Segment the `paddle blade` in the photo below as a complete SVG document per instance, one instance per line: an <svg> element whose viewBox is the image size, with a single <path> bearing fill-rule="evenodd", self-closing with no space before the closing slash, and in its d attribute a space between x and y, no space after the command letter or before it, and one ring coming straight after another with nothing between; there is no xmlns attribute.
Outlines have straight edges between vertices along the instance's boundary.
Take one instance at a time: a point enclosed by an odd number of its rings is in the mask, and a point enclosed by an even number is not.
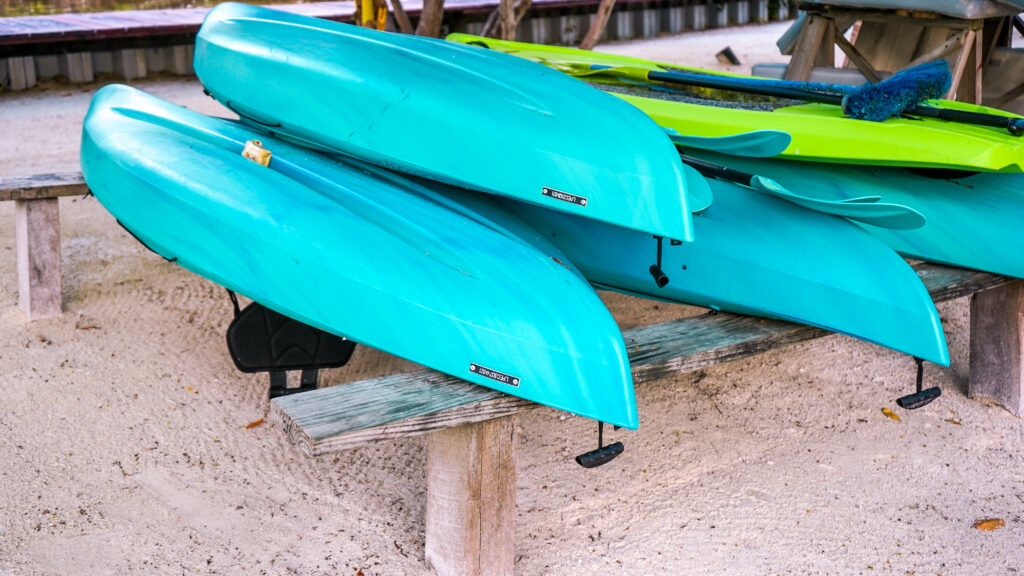
<svg viewBox="0 0 1024 576"><path fill-rule="evenodd" d="M675 145L698 149L707 150L729 155L756 158L774 157L780 154L790 145L791 137L788 133L777 130L760 130L719 137L705 137L684 135L671 128L664 128Z"/></svg>
<svg viewBox="0 0 1024 576"><path fill-rule="evenodd" d="M778 197L808 209L834 215L880 227L898 230L917 229L925 224L925 217L914 209L902 205L872 202L851 202L823 200L795 194L771 179L759 176L752 176L750 183L751 187L758 191Z"/></svg>
<svg viewBox="0 0 1024 576"><path fill-rule="evenodd" d="M843 112L852 118L880 122L899 116L922 104L925 100L941 98L949 91L951 84L951 77L948 65L945 60L936 60L900 72L887 79L877 83L865 85L849 92L843 99Z"/></svg>
<svg viewBox="0 0 1024 576"><path fill-rule="evenodd" d="M700 212L704 210L712 204L713 200L713 193L707 181L703 175L695 169L688 165L684 164L682 165L685 182L684 190L686 195L687 205L692 213Z"/></svg>

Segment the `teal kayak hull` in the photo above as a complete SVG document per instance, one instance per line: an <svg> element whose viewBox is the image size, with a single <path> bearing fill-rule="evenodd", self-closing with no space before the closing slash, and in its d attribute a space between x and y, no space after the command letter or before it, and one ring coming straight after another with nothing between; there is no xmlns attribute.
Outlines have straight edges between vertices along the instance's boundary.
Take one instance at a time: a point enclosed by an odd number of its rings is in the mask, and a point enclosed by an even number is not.
<svg viewBox="0 0 1024 576"><path fill-rule="evenodd" d="M784 186L803 191L806 195L827 200L841 200L863 196L880 196L880 202L901 204L920 212L925 218L925 224L918 229L896 230L858 223L864 229L906 257L1020 278L1024 278L1024 258L1020 255L1024 242L1024 174L982 173L973 174L965 173L953 178L936 177L940 172L917 172L906 169L735 157L694 150L686 153L714 162L772 178Z"/></svg>
<svg viewBox="0 0 1024 576"><path fill-rule="evenodd" d="M692 222L685 192L688 186L704 186L703 178L680 163L670 140L654 122L635 108L539 64L501 54L434 39L394 34L242 4L224 3L210 11L196 39L195 70L208 93L246 120L309 146L326 148L394 170L470 189L511 198L678 240L692 240Z"/></svg>
<svg viewBox="0 0 1024 576"><path fill-rule="evenodd" d="M626 351L617 325L587 281L567 265L567 256L506 210L494 208L504 225L499 227L467 210L456 211L436 201L432 192L418 183L351 160L336 160L261 134L242 124L203 116L125 86L108 86L97 93L84 123L81 162L86 181L100 202L130 231L154 251L185 268L297 320L483 386L608 423L635 429L639 423ZM257 137L273 154L268 168L242 157L243 143Z"/></svg>
<svg viewBox="0 0 1024 576"><path fill-rule="evenodd" d="M521 204L509 207L551 239L595 286L645 297L750 315L781 319L820 327L874 343L942 365L949 364L949 353L939 317L931 297L910 265L882 243L843 218L811 211L742 186L711 179L715 199L709 208L694 217L698 242L663 247L662 268L671 280L661 289L655 283L648 268L655 262L655 248L650 236L606 224Z"/></svg>

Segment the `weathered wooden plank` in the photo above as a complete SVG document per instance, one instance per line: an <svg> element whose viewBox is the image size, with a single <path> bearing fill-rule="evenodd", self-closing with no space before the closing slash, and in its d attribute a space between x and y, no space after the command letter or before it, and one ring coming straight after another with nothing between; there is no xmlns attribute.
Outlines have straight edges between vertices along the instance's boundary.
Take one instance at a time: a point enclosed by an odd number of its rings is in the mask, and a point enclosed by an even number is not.
<svg viewBox="0 0 1024 576"><path fill-rule="evenodd" d="M363 381L275 399L271 404L271 415L307 455L313 456L395 438L413 436L460 425L515 414L537 405L430 370L413 372ZM699 316L627 330L623 333L635 381L642 383L724 362L756 355L772 349L828 335L828 331L782 321L720 313ZM1010 278L976 271L919 263L914 268L936 302L951 300L1014 281Z"/></svg>
<svg viewBox="0 0 1024 576"><path fill-rule="evenodd" d="M724 313L710 314L634 329L623 334L629 353L634 379L638 383L654 381L715 364L756 355L772 349L829 335L827 331L817 328L780 321Z"/></svg>
<svg viewBox="0 0 1024 576"><path fill-rule="evenodd" d="M950 267L932 264L916 264L914 268L933 299L937 303L948 301L967 296L986 289L1016 281L1012 277L990 274L974 270Z"/></svg>
<svg viewBox="0 0 1024 576"><path fill-rule="evenodd" d="M421 370L413 372L352 383L273 399L269 416L283 427L289 437L309 457L365 445L388 439L414 436L462 425L511 415L536 406L531 402L431 370Z"/></svg>
<svg viewBox="0 0 1024 576"><path fill-rule="evenodd" d="M1024 415L1024 330L1024 280L1011 283L976 293L971 302L970 355L970 366L968 393L970 397L994 400L1019 417Z"/></svg>
<svg viewBox="0 0 1024 576"><path fill-rule="evenodd" d="M425 555L428 562L440 576L509 576L513 575L516 475L516 417L501 418L432 433L427 440L427 486Z"/></svg>
<svg viewBox="0 0 1024 576"><path fill-rule="evenodd" d="M15 217L16 254L19 294L19 306L30 319L60 315L62 310L59 206L56 198L16 200Z"/></svg>
<svg viewBox="0 0 1024 576"><path fill-rule="evenodd" d="M954 29L962 29L974 26L973 21L944 16L935 13L911 11L887 11L823 5L824 6L816 6L807 5L802 8L838 19L850 18L863 21L904 23L911 22L933 26L939 26Z"/></svg>
<svg viewBox="0 0 1024 576"><path fill-rule="evenodd" d="M67 196L84 195L89 192L81 173L43 174L30 177L0 179L0 201L19 200L27 200Z"/></svg>

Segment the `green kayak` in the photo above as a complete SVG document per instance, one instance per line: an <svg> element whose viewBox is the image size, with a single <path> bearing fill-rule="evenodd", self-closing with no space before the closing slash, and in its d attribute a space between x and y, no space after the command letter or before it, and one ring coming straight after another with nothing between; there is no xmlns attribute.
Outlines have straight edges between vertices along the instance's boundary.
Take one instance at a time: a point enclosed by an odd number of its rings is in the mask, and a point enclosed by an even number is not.
<svg viewBox="0 0 1024 576"><path fill-rule="evenodd" d="M580 77L638 107L661 125L692 136L724 136L760 129L784 130L792 135L792 141L782 156L809 161L873 165L951 169L975 171L1024 172L1024 140L999 129L926 118L898 118L879 123L846 118L837 105L811 104L719 90L686 87L620 77L607 72L593 76L595 67L625 67L650 71L674 71L736 77L742 76L655 62L629 57L568 48L504 41L463 34L453 34L446 37L449 41L480 46L532 60ZM941 108L1016 117L1008 112L957 102L932 100L927 105Z"/></svg>

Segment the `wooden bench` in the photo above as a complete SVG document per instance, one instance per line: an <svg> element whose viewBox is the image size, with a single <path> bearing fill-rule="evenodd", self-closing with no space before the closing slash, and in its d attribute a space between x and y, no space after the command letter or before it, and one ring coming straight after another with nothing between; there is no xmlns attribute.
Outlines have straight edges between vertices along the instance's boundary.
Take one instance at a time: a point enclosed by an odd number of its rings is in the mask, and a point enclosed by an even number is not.
<svg viewBox="0 0 1024 576"><path fill-rule="evenodd" d="M16 268L18 278L19 306L30 319L59 315L62 311L59 197L88 194L88 189L80 173L64 174L47 174L24 178L0 179L0 201L15 201Z"/></svg>
<svg viewBox="0 0 1024 576"><path fill-rule="evenodd" d="M936 13L905 10L882 10L813 3L797 3L806 13L806 19L794 42L783 47L783 53L793 55L784 75L787 80L807 81L816 67L835 68L835 47L846 54L850 66L860 71L868 81L877 82L883 77L882 72L895 72L935 59L949 59L952 75L952 85L945 98L980 104L983 96L983 71L988 65L990 56L997 46L1009 46L1011 15L1007 14L974 19L955 18ZM847 40L843 33L852 27L851 39Z"/></svg>
<svg viewBox="0 0 1024 576"><path fill-rule="evenodd" d="M271 402L271 416L306 455L311 457L393 439L427 434L427 455L426 558L441 576L512 574L514 560L513 539L515 512L516 448L516 416L537 405L430 370L420 370L278 398ZM974 271L924 264L914 266L936 303L972 295L969 396L996 400L1016 415L1022 415L1022 331L1024 327L1024 281ZM627 330L623 334L637 385L829 335L824 329L721 312Z"/></svg>

